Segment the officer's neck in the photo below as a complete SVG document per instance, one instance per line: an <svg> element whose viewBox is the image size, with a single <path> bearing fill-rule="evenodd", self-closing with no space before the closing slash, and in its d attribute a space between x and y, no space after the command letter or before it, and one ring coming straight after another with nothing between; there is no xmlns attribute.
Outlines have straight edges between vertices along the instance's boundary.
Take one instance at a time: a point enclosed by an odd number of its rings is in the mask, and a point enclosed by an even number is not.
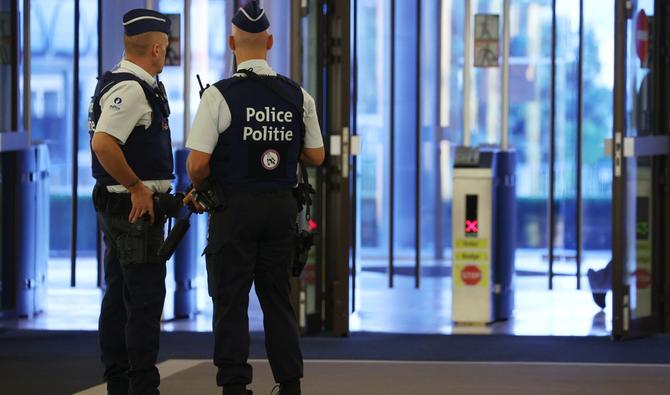
<svg viewBox="0 0 670 395"><path fill-rule="evenodd" d="M254 60L263 60L267 61L267 51L247 51L249 52L236 51L235 54L237 66L247 61Z"/></svg>
<svg viewBox="0 0 670 395"><path fill-rule="evenodd" d="M142 57L138 57L126 54L125 60L131 62L140 67L153 77L156 77L159 71L155 67L152 63L150 59L147 59Z"/></svg>

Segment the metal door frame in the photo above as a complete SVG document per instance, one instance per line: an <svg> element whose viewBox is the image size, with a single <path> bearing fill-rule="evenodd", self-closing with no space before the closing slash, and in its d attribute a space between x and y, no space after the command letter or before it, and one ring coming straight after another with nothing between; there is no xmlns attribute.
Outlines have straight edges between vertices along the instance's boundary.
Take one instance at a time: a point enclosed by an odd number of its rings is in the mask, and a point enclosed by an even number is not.
<svg viewBox="0 0 670 395"><path fill-rule="evenodd" d="M323 96L325 117L321 120L329 136L339 136L340 155L329 155L326 160L327 187L325 194L325 217L333 220L325 222L322 228L326 231L325 254L325 283L324 330L337 336L347 336L349 332L349 282L351 251L352 200L351 195L352 187L350 147L351 82L350 1L339 1L327 0L324 5L325 23L325 35L322 44L327 50L323 57L325 61L323 85L327 88Z"/></svg>
<svg viewBox="0 0 670 395"><path fill-rule="evenodd" d="M668 203L666 179L667 171L666 159L659 157L652 158L652 217L660 219L652 222L652 316L632 319L628 303L630 290L627 281L626 244L628 233L636 231L626 227L627 205L626 197L631 188L626 179L628 171L628 160L636 160L637 157L658 155L658 141L667 138L668 129L666 125L665 136L637 137L627 138L627 109L626 105L628 80L628 23L633 17L633 4L625 0L615 0L615 38L614 101L613 154L612 235L613 270L612 279L613 301L612 336L616 339L634 338L653 334L661 330L660 319L664 308L660 299L664 285L662 279L668 248L663 238L668 220L667 215L658 215L665 211ZM656 80L667 83L663 67L666 61L663 56L655 56L652 65ZM651 124L660 127L668 123L659 122L668 117L661 111L656 111ZM652 105L658 106L666 100L662 89L656 89ZM666 11L666 6L659 1L654 1L654 15L663 15ZM665 46L662 39L655 39L652 50L659 55ZM656 25L662 33L664 18L657 18ZM626 146L632 143L635 148L627 153Z"/></svg>

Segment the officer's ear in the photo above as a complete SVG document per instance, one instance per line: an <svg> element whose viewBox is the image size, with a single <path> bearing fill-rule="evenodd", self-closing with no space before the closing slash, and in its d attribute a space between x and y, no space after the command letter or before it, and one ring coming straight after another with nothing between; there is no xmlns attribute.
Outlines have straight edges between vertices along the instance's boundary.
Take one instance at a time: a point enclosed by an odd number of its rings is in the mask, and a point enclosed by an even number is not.
<svg viewBox="0 0 670 395"><path fill-rule="evenodd" d="M153 55L157 57L160 55L161 49L161 44L159 43L154 43L152 47L152 51Z"/></svg>
<svg viewBox="0 0 670 395"><path fill-rule="evenodd" d="M228 39L228 44L231 51L235 51L235 41L234 36L230 35Z"/></svg>
<svg viewBox="0 0 670 395"><path fill-rule="evenodd" d="M269 35L269 36L266 43L266 49L269 50L273 47L273 35Z"/></svg>

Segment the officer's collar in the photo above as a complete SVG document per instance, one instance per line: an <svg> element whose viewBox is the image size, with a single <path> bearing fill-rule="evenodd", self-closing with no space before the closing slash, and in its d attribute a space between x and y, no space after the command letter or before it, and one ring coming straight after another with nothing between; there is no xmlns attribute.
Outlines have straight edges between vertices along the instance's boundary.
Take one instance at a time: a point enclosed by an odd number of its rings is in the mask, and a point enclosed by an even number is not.
<svg viewBox="0 0 670 395"><path fill-rule="evenodd" d="M119 63L119 67L126 70L140 78L146 82L152 87L156 85L156 78L152 76L145 70L141 67L134 63L125 59L124 59Z"/></svg>
<svg viewBox="0 0 670 395"><path fill-rule="evenodd" d="M238 65L237 70L244 69L250 69L257 74L266 75L277 75L270 67L268 63L265 59L254 59L248 60L243 62ZM242 74L236 73L240 76Z"/></svg>

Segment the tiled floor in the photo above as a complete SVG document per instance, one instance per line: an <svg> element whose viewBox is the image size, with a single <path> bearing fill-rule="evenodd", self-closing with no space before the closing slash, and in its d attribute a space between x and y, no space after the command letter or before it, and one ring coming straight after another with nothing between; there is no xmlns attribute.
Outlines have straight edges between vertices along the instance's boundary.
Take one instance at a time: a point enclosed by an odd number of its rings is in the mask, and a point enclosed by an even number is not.
<svg viewBox="0 0 670 395"><path fill-rule="evenodd" d="M359 269L356 287L356 312L350 316L351 331L364 331L410 333L473 333L480 334L495 333L525 335L608 335L611 328L611 313L609 309L602 311L593 303L585 277L582 282L586 290L576 291L574 276L556 276L554 291L547 290L547 277L542 275L530 276L517 276L515 280L516 304L512 320L487 326L455 326L451 320L451 278L447 276L422 276L421 289L415 289L413 276L396 275L394 289L387 288L387 274ZM0 319L0 327L67 330L71 329L96 330L101 293L95 286L95 261L81 258L77 275L80 286L69 289L69 260L52 260L49 273L50 285L45 312L31 319ZM211 304L207 295L204 276L200 276L197 281L199 314L192 320L170 320L173 303L172 290L168 289L163 327L167 331L211 331ZM547 271L540 254L522 250L517 253L517 269L527 271ZM250 329L262 331L262 315L258 301L253 290L250 297ZM604 266L608 258L603 253L585 261L585 268ZM574 272L574 263L558 262L557 272ZM363 262L363 267L381 265L381 262ZM427 262L424 266L441 266L440 262ZM170 270L167 277L169 286L173 277ZM608 295L608 307L612 300Z"/></svg>

